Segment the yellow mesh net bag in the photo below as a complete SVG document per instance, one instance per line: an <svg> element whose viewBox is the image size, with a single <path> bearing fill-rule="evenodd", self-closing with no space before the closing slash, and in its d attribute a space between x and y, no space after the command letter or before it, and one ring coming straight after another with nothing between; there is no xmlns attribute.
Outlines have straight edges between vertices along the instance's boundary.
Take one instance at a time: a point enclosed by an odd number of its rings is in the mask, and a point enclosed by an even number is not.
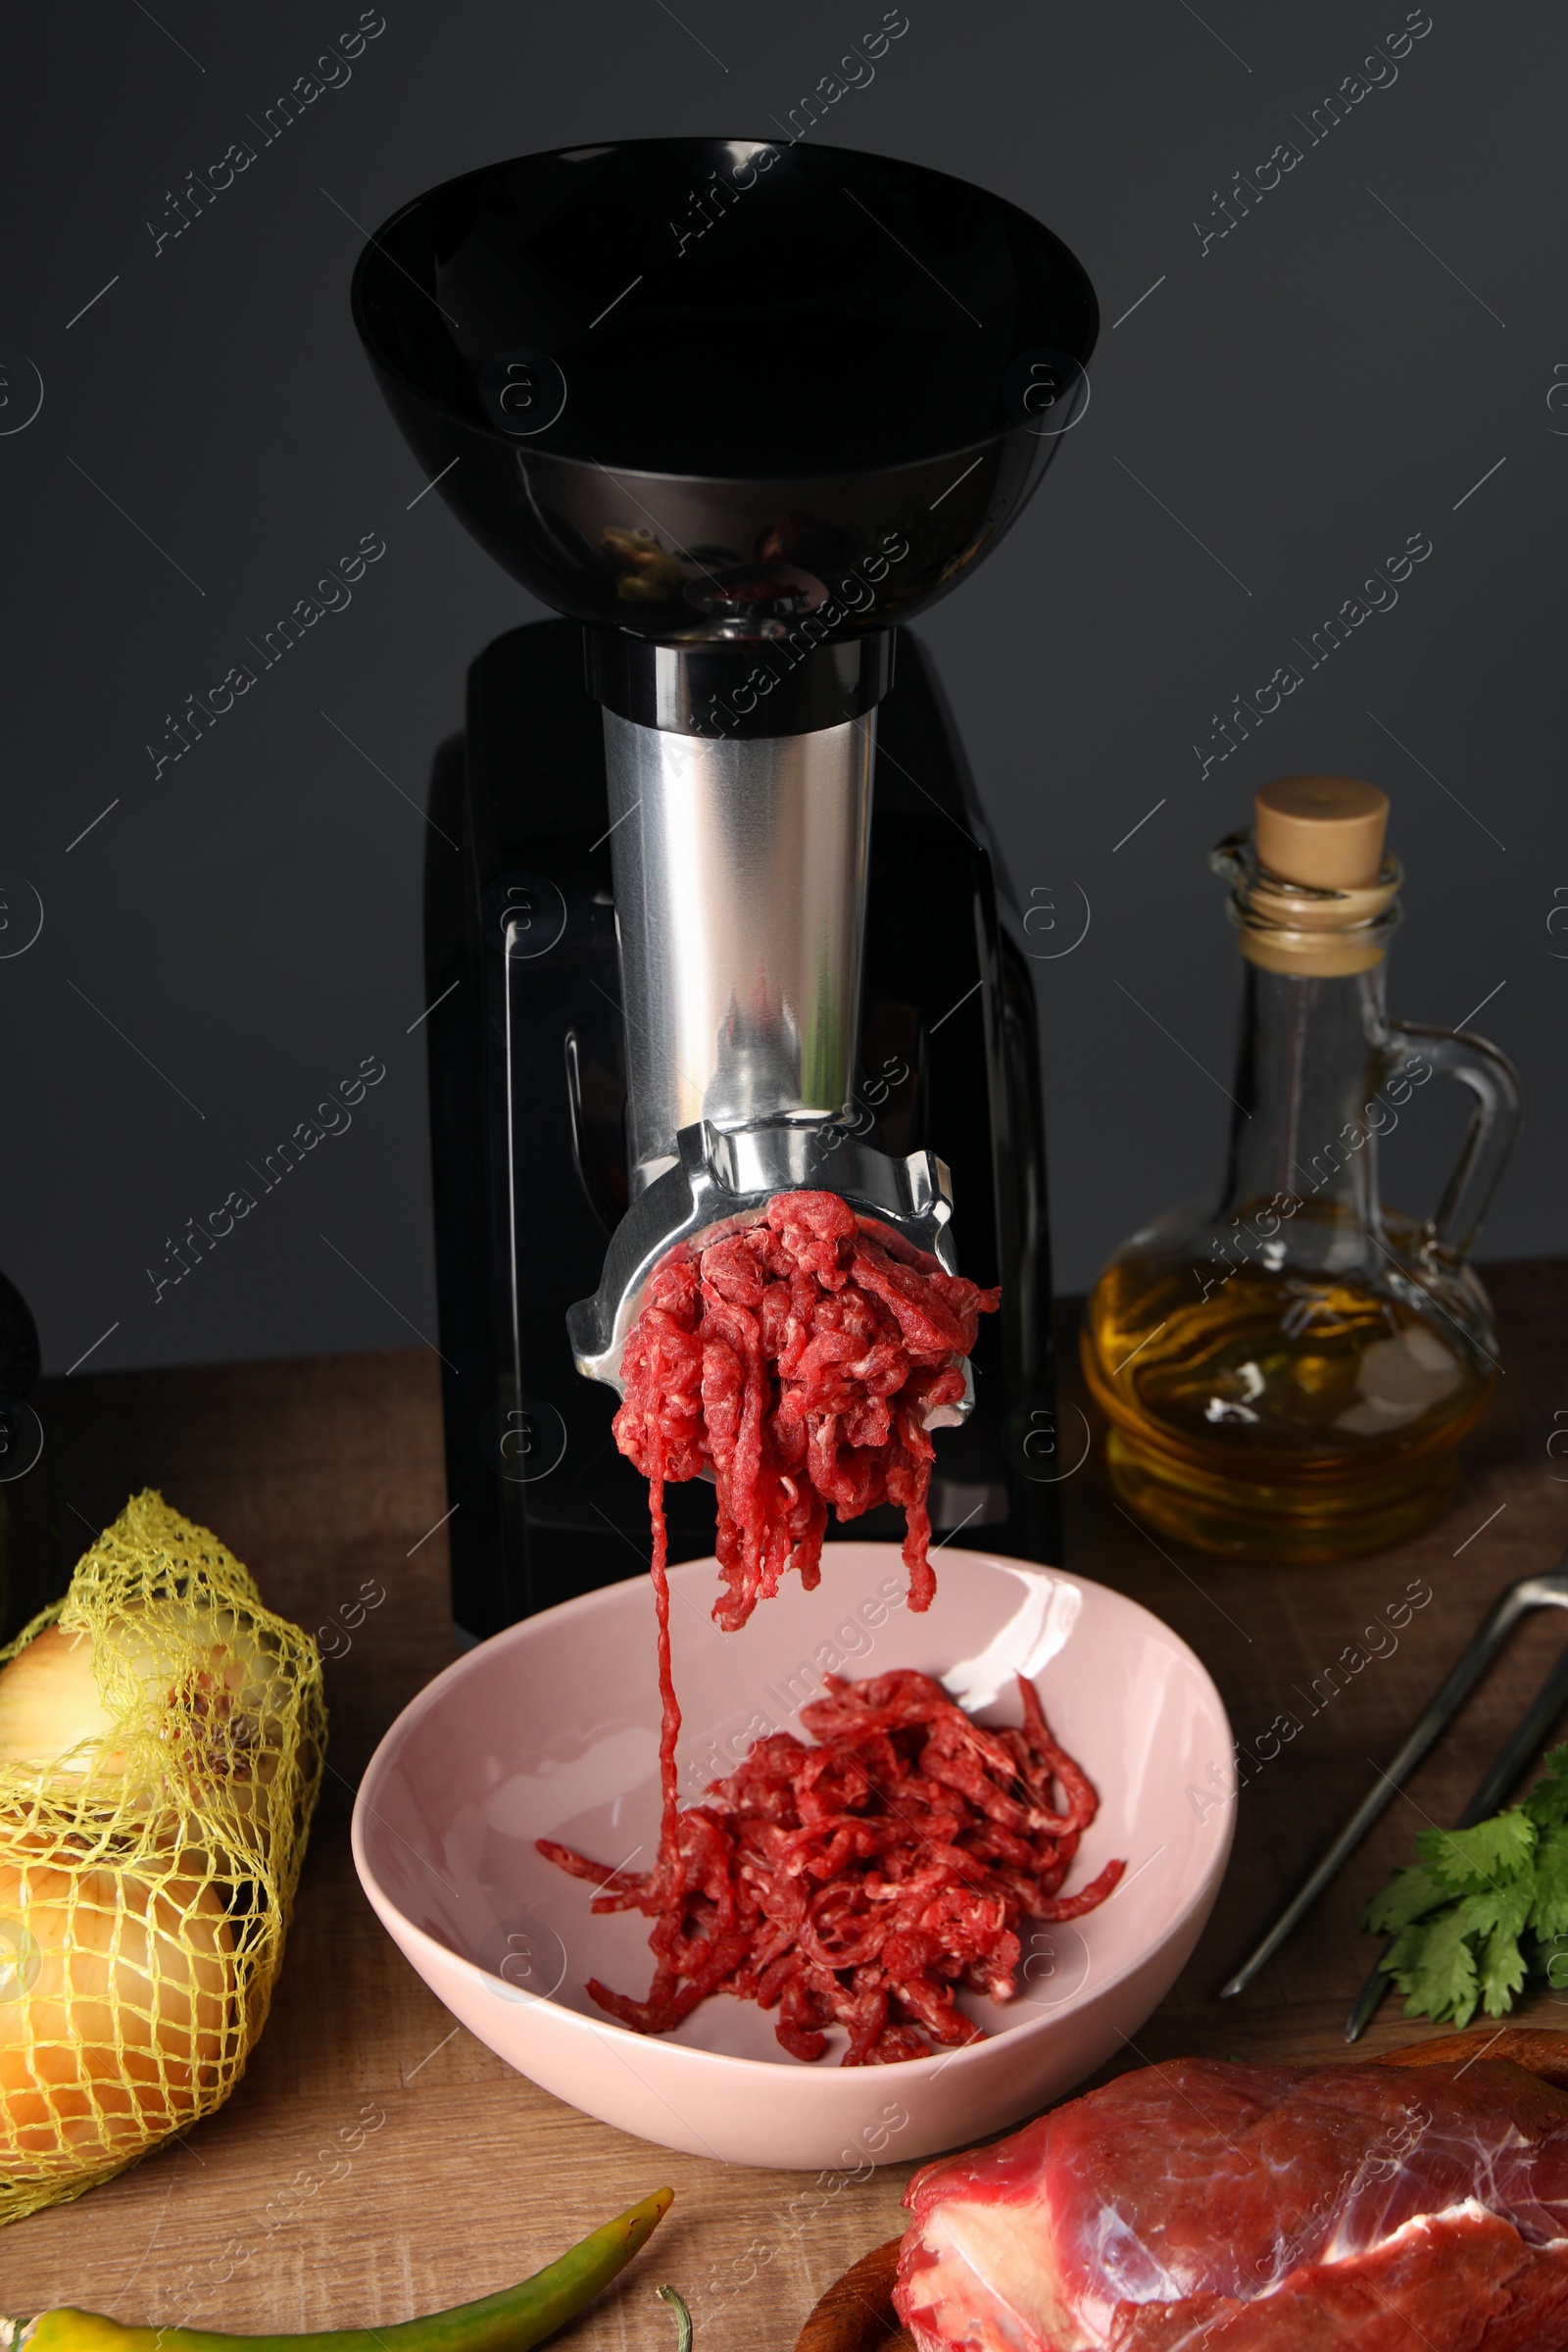
<svg viewBox="0 0 1568 2352"><path fill-rule="evenodd" d="M218 1540L144 1491L78 1562L68 1594L0 1653L0 2224L80 2194L220 2104L237 2082L267 2017L323 1765L325 1723L319 1657L311 1637L264 1607L253 1578Z"/></svg>

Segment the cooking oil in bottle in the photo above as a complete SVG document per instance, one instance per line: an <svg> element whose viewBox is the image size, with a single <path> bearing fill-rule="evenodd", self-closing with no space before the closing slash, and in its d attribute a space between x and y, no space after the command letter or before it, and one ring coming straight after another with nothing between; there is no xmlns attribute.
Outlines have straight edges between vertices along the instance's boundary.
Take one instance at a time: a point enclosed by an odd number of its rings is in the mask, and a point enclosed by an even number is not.
<svg viewBox="0 0 1568 2352"><path fill-rule="evenodd" d="M1090 1387L1108 1419L1107 1463L1116 1496L1152 1530L1212 1552L1282 1562L1325 1561L1382 1549L1413 1533L1446 1507L1457 1475L1456 1446L1482 1415L1498 1368L1490 1305L1466 1260L1520 1124L1519 1082L1504 1055L1474 1037L1390 1023L1383 1003L1388 942L1398 920L1399 865L1383 849L1389 802L1376 788L1347 778L1282 778L1254 796L1255 828L1222 842L1210 861L1231 886L1230 913L1240 932L1245 996L1228 1166L1220 1202L1177 1206L1132 1236L1102 1270L1090 1298L1081 1350ZM1376 1152L1421 1088L1440 1075L1464 1085L1475 1105L1462 1152L1434 1215L1422 1223L1381 1205Z"/></svg>

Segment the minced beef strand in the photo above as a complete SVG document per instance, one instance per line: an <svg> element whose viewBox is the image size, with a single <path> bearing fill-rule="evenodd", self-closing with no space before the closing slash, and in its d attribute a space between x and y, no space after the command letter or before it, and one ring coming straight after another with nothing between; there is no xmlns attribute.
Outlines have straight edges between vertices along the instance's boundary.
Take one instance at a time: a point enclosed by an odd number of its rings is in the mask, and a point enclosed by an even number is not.
<svg viewBox="0 0 1568 2352"><path fill-rule="evenodd" d="M808 1591L816 1588L828 1503L845 1522L886 1500L903 1505L911 1610L926 1610L934 1594L927 1494L934 1450L926 1419L964 1395L961 1361L975 1344L979 1313L996 1311L1001 1295L954 1275L882 1223L859 1216L834 1192L801 1191L774 1196L763 1218L693 1250L678 1247L656 1269L622 1355L623 1401L612 1424L618 1447L648 1479L661 1693L662 1872L668 1886L677 1880L675 1749L681 1721L670 1673L663 1486L711 1471L717 1494L716 1553L724 1588L712 1613L722 1629L736 1631L793 1564Z"/></svg>
<svg viewBox="0 0 1568 2352"><path fill-rule="evenodd" d="M791 1565L814 1589L829 1503L845 1522L887 1500L905 1509L910 1608L925 1610L934 1594L926 1499L934 1451L926 1418L964 1396L962 1360L974 1347L979 1313L997 1310L1001 1290L982 1290L829 1192L795 1192L774 1198L764 1219L662 1262L622 1354L624 1401L613 1423L618 1447L652 1483L656 1549L662 1543L662 1485L711 1471L718 1494L717 1557L725 1589L713 1615L726 1632L739 1628Z"/></svg>
<svg viewBox="0 0 1568 2352"><path fill-rule="evenodd" d="M1033 1684L1019 1676L1022 1726L988 1730L972 1722L935 1680L914 1670L897 1670L858 1685L829 1675L826 1695L801 1709L814 1746L782 1732L758 1740L738 1768L678 1815L672 1847L649 1873L607 1869L553 1840L539 1840L540 1853L596 1886L595 1913L638 1909L651 1916L655 1974L647 1999L638 2001L590 1979L586 1989L601 2008L630 2030L651 2034L676 2028L709 1993L724 1992L778 2011L777 2039L793 2057L810 2062L828 2050L826 2028L848 2030L843 2065L895 2063L983 2036L954 1998L960 1985L1005 2001L1018 1990L1019 1920L1065 1921L1092 1911L1120 1883L1125 1863L1113 1859L1077 1894L1057 1892L1099 1803L1092 1784L1051 1736Z"/></svg>
<svg viewBox="0 0 1568 2352"><path fill-rule="evenodd" d="M1081 1770L1051 1739L1032 1685L1022 1681L1022 1729L983 1731L928 1676L904 1669L857 1687L829 1676L829 1694L801 1711L816 1746L770 1735L696 1807L679 1808L674 1755L681 1723L670 1669L663 1485L710 1471L717 1491L718 1625L737 1631L792 1566L814 1589L829 1503L845 1522L887 1500L904 1508L909 1608L928 1609L936 1589L929 1558L930 1415L961 1398L980 1313L996 1311L1001 1292L978 1288L829 1192L778 1195L761 1220L666 1258L656 1270L621 1359L625 1398L613 1424L618 1447L649 1479L661 1700L662 1841L651 1872L610 1871L549 1838L539 1852L596 1886L595 1911L640 1910L653 1918L654 1985L641 2002L590 1981L590 1996L619 2022L644 2034L671 2031L710 1993L723 1991L779 2009L778 2039L798 2059L819 2058L834 2023L850 2033L844 2064L889 2063L974 2038L980 2031L954 2004L959 1983L1005 1999L1015 1990L1020 1917L1063 1921L1096 1907L1121 1878L1119 1861L1072 1897L1057 1891L1099 1800Z"/></svg>

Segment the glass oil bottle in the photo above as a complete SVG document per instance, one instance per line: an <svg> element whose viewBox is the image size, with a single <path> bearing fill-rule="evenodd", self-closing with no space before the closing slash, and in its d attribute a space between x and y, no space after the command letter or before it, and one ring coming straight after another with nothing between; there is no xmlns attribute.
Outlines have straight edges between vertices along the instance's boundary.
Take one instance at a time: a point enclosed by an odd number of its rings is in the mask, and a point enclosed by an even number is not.
<svg viewBox="0 0 1568 2352"><path fill-rule="evenodd" d="M1180 1205L1134 1234L1103 1268L1090 1298L1081 1349L1089 1385L1108 1419L1107 1465L1115 1495L1152 1530L1211 1552L1279 1563L1326 1561L1380 1550L1410 1536L1446 1508L1456 1479L1456 1446L1482 1415L1498 1368L1490 1305L1466 1260L1519 1128L1519 1082L1507 1058L1476 1037L1390 1023L1384 1002L1386 949L1398 920L1399 866L1383 849L1389 802L1376 788L1343 777L1279 779L1254 796L1255 826L1222 842L1210 862L1227 883L1243 957L1244 1004L1227 1172L1219 1203ZM1467 1137L1435 1213L1422 1223L1381 1205L1377 1143L1434 1075L1457 1080L1474 1099Z"/></svg>

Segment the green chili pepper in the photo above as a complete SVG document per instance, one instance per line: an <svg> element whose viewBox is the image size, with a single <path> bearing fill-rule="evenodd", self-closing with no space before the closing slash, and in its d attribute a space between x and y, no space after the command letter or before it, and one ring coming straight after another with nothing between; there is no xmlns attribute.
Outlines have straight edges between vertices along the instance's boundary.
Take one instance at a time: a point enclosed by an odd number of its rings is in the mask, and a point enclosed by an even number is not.
<svg viewBox="0 0 1568 2352"><path fill-rule="evenodd" d="M670 2305L677 2319L677 2352L692 2352L693 2336L693 2327L689 2308L677 2290L666 2284L657 2290L658 2294Z"/></svg>
<svg viewBox="0 0 1568 2352"><path fill-rule="evenodd" d="M62 2306L25 2323L0 2322L0 2352L234 2352L241 2346L245 2352L529 2352L582 2311L640 2249L672 2201L673 2191L663 2187L585 2238L554 2263L519 2284L475 2301L397 2325L298 2334L242 2336L178 2327L126 2327L103 2316Z"/></svg>

